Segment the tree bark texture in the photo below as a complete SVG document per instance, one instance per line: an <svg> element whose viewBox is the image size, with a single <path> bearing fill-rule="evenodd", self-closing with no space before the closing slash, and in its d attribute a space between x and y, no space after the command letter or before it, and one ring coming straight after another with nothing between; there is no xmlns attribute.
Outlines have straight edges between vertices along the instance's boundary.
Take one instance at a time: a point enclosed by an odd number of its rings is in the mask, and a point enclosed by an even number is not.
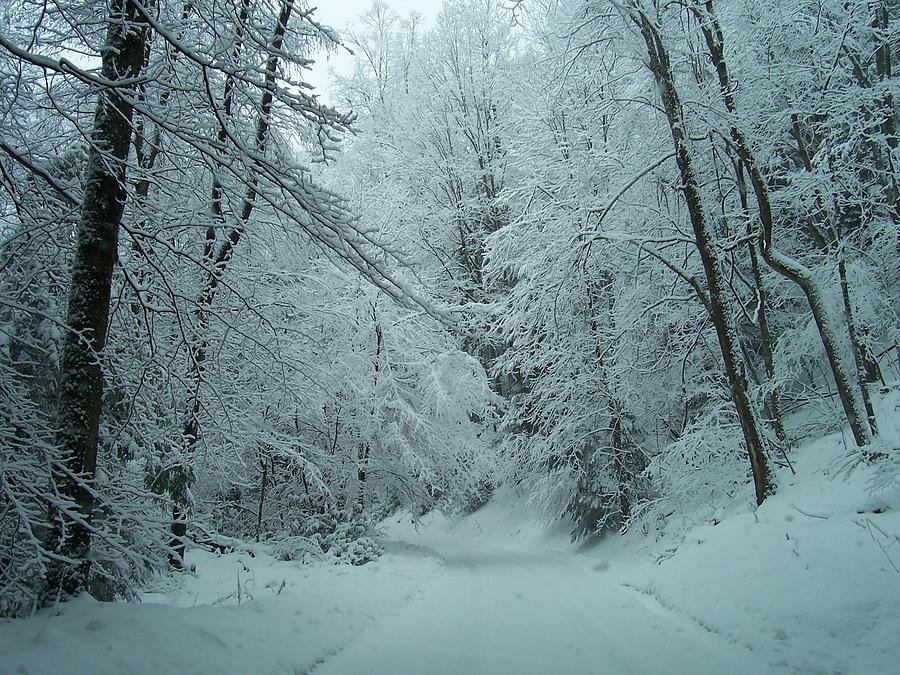
<svg viewBox="0 0 900 675"><path fill-rule="evenodd" d="M64 469L58 477L61 491L77 505L77 514L71 519L58 514L53 548L71 562L59 564L48 580L48 590L73 595L85 589L90 573L91 522L95 499L90 484L96 473L103 384L100 357L106 343L113 269L117 256L118 235L126 198L126 164L132 136L132 105L127 96L134 90L134 81L141 73L149 46L149 30L130 0L114 0L109 6L107 37L102 56L102 76L109 82L121 82L120 86L103 88L99 92L84 179L76 250L73 262L66 321L69 329L64 335L60 368L60 390L57 443L62 453Z"/></svg>

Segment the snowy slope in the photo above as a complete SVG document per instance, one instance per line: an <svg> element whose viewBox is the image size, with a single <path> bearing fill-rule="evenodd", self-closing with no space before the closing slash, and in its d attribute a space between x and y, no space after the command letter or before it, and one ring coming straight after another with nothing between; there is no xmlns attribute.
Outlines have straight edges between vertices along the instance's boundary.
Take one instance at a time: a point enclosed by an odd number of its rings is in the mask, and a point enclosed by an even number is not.
<svg viewBox="0 0 900 675"><path fill-rule="evenodd" d="M848 470L848 441L836 433L799 447L793 461L796 474L780 469L778 493L766 500L760 509L747 508L720 521L691 529L671 550L658 546L649 552L659 563L633 566L622 581L652 603L680 615L727 640L751 649L758 655L764 672L817 673L900 673L900 513L900 475L895 474L893 484L872 495L870 488L878 467L862 465ZM879 402L883 446L896 457L900 442L900 392L896 390Z"/></svg>
<svg viewBox="0 0 900 675"><path fill-rule="evenodd" d="M622 580L646 597L647 601L677 613L729 641L746 646L758 654L766 672L782 669L794 673L900 673L900 489L896 487L873 498L867 495L866 484L872 469L860 467L848 478L839 468L845 453L838 434L804 446L795 461L796 477L782 470L780 490L757 510L736 515L718 523L692 529L671 558L633 568Z"/></svg>

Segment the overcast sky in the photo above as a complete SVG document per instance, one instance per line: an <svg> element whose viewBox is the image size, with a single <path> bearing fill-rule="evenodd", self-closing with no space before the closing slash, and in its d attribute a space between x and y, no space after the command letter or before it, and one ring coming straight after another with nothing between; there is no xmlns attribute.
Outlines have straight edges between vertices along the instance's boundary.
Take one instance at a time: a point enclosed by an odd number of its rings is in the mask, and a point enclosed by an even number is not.
<svg viewBox="0 0 900 675"><path fill-rule="evenodd" d="M314 0L310 4L316 7L315 17L321 22L334 28L340 33L351 23L371 8L373 0L319 0L318 4ZM342 73L348 72L352 58L344 49L330 55L320 54L315 57L317 62L309 76L310 83L316 87L316 91L327 98L328 72L330 68ZM425 17L426 28L430 26L433 19L440 9L443 0L386 0L385 3L401 16L405 16L414 10Z"/></svg>

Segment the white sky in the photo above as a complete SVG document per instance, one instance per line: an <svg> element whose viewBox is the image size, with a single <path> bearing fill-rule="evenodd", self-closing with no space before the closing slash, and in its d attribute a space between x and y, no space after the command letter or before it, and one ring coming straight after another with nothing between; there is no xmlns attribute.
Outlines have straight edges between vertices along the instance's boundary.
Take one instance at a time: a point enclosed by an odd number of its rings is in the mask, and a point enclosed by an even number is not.
<svg viewBox="0 0 900 675"><path fill-rule="evenodd" d="M342 34L346 27L371 8L373 0L313 0L310 5L316 7L315 16L318 21L332 27ZM329 68L341 73L349 72L352 57L344 49L329 55L323 53L316 56L317 62L308 76L309 82L315 86L315 92L328 99ZM429 27L440 9L443 0L384 0L399 16L405 16L414 10L425 18L425 27Z"/></svg>

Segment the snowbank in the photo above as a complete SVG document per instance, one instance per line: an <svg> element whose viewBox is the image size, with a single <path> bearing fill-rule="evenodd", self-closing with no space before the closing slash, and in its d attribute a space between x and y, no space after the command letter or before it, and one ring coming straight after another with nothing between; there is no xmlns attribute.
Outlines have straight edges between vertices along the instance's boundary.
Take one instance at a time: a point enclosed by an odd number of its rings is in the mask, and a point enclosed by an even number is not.
<svg viewBox="0 0 900 675"><path fill-rule="evenodd" d="M781 669L793 673L900 673L900 507L900 491L895 488L874 497L868 495L866 487L874 468L858 466L848 478L841 468L847 453L838 433L801 447L794 462L797 475L781 470L779 491L760 507L690 531L674 553L670 550L654 562L637 567L622 580L649 601L686 617L710 631L756 652L766 673Z"/></svg>
<svg viewBox="0 0 900 675"><path fill-rule="evenodd" d="M193 549L186 560L197 569L176 592L148 595L142 604L100 603L86 597L26 620L11 620L0 623L0 673L23 675L159 675L163 673L188 673L199 675L305 673L335 653L380 618L389 616L414 598L439 565L433 560L387 554L378 561L361 567L339 566L308 566L276 560L264 554L237 553L220 556Z"/></svg>

